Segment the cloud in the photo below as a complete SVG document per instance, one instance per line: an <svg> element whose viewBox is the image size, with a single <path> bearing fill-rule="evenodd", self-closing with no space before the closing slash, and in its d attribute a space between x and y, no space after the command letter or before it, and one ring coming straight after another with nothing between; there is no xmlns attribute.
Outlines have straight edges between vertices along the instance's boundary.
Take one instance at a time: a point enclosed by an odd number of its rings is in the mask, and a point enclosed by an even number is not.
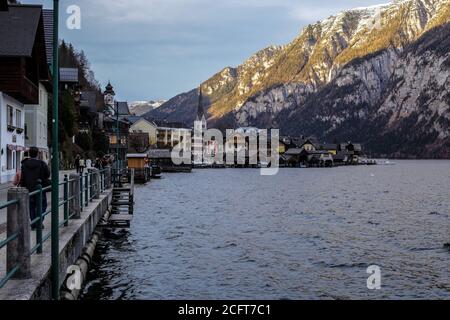
<svg viewBox="0 0 450 320"><path fill-rule="evenodd" d="M99 0L94 1L80 0L79 5L89 18L96 18L103 19L110 22L143 23L149 24L156 23L168 23L173 24L182 21L192 21L196 19L202 19L201 14L207 11L208 7L208 1L204 0L133 0L121 1Z"/></svg>
<svg viewBox="0 0 450 320"><path fill-rule="evenodd" d="M380 0L298 0L128 0L124 1L116 0L74 0L70 3L80 6L84 18L95 20L99 23L118 23L135 24L151 26L170 26L182 24L193 24L218 23L240 21L253 20L252 15L260 15L260 20L269 20L271 14L283 14L286 19L303 22L314 22L336 13L344 8L348 9L362 5L370 5L377 4ZM27 0L33 2L38 0Z"/></svg>
<svg viewBox="0 0 450 320"><path fill-rule="evenodd" d="M189 90L226 66L236 66L260 49L272 44L284 44L294 39L305 25L319 20L344 9L375 4L384 0L72 0L60 2L61 26L66 18L66 7L74 4L80 6L82 17L82 30L61 29L61 37L74 44L77 49L84 49L99 80L104 82L110 79L117 85L117 91L122 99L169 98L183 91ZM43 3L51 9L52 0L23 0L27 3Z"/></svg>

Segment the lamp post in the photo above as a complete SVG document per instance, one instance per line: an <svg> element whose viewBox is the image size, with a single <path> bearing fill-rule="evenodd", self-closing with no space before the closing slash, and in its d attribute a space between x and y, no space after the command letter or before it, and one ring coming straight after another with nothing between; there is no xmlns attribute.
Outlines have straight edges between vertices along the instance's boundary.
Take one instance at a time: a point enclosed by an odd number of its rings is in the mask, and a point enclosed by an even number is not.
<svg viewBox="0 0 450 320"><path fill-rule="evenodd" d="M52 187L51 200L51 252L52 264L51 271L52 297L55 301L59 299L59 154L58 135L59 127L58 122L59 100L58 102L59 94L59 59L58 50L59 44L58 33L59 11L59 0L53 0L53 60L52 64L53 82L53 91L52 134L51 182Z"/></svg>
<svg viewBox="0 0 450 320"><path fill-rule="evenodd" d="M119 114L119 108L118 104L115 105L116 119L116 157L117 161L116 162L117 170L116 172L118 176L117 186L120 187L120 178L119 174L120 166L120 152L119 148L120 138L120 133Z"/></svg>

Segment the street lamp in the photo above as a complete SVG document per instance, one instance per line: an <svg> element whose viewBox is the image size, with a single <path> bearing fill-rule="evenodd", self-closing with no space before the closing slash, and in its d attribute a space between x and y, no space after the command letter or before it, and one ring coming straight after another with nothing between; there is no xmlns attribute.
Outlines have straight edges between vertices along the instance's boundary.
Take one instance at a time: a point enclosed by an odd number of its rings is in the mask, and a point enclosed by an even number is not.
<svg viewBox="0 0 450 320"><path fill-rule="evenodd" d="M51 269L52 289L52 297L55 301L59 299L59 230L59 153L58 136L59 126L58 122L59 100L59 44L58 33L59 11L59 0L53 0L53 60L52 64L53 82L53 91L52 134L52 148L51 171L51 183L52 187L51 200L51 251L52 265Z"/></svg>

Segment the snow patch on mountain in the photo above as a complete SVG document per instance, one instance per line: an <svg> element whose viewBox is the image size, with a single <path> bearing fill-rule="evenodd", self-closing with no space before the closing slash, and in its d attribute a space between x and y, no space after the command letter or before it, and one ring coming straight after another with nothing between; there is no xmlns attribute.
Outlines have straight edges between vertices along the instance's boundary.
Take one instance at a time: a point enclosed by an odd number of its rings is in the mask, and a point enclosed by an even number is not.
<svg viewBox="0 0 450 320"><path fill-rule="evenodd" d="M129 103L130 112L135 115L137 116L141 116L150 111L154 110L158 108L166 102L166 100L160 100L152 101L154 100L147 101L143 100L145 101L136 101Z"/></svg>

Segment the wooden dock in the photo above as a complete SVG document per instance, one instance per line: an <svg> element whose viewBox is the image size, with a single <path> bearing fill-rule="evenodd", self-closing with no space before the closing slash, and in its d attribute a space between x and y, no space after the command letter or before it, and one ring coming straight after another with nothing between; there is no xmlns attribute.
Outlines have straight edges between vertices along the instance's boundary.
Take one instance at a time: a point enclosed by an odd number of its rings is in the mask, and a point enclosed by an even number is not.
<svg viewBox="0 0 450 320"><path fill-rule="evenodd" d="M134 169L131 169L129 175L129 183L124 184L119 187L114 187L112 192L111 213L108 220L108 228L130 228L134 212Z"/></svg>

